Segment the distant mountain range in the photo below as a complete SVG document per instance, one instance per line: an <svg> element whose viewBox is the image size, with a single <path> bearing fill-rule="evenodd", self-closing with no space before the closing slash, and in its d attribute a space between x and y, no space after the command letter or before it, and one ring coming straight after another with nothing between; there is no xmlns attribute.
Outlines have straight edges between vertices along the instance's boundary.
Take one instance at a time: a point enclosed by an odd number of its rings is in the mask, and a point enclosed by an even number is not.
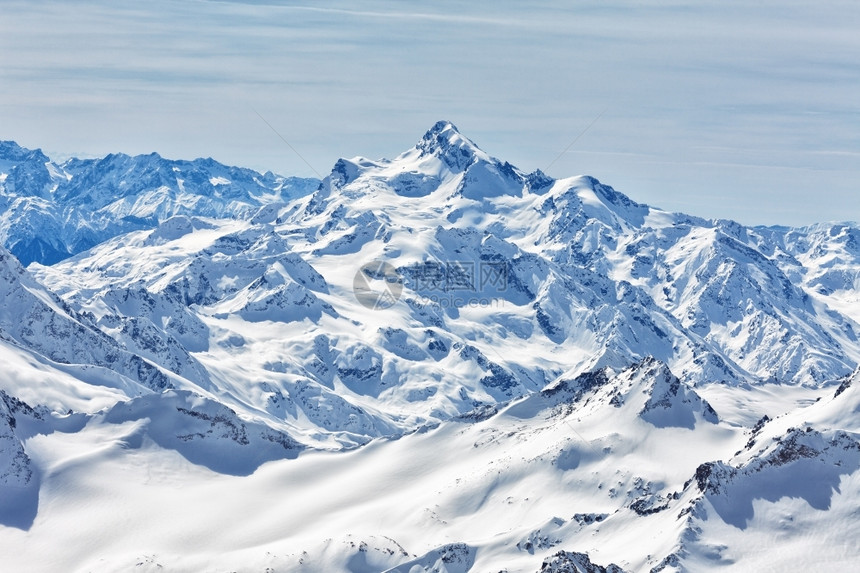
<svg viewBox="0 0 860 573"><path fill-rule="evenodd" d="M528 174L487 154L448 122L438 122L413 147L392 160L340 159L322 181L261 174L207 160L171 161L156 155L53 162L40 152L0 142L0 362L0 548L28 539L12 562L40 571L61 560L75 570L140 570L437 571L700 571L830 567L848 570L860 557L855 543L860 482L860 226L838 222L801 228L754 227L663 211L634 201L590 176L553 179L538 171ZM167 506L188 536L162 531L153 506ZM81 552L65 523L95 543Z"/></svg>
<svg viewBox="0 0 860 573"><path fill-rule="evenodd" d="M176 215L191 215L215 217L246 217L265 204L282 203L312 192L319 180L281 177L271 173L261 174L248 169L225 166L211 159L184 161L167 160L155 153L133 157L122 154L112 154L101 159L71 159L59 164L53 162L39 150L25 149L10 141L0 141L0 242L25 265L34 262L53 264L125 232L151 228Z"/></svg>

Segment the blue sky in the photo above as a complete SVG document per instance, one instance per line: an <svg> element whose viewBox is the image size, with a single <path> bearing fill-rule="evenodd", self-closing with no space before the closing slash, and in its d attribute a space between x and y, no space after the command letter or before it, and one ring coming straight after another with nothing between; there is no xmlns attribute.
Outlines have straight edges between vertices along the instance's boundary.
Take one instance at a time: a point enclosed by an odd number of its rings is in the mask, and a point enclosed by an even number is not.
<svg viewBox="0 0 860 573"><path fill-rule="evenodd" d="M212 157L223 162L291 175L326 174L339 156L393 157L410 146L438 119L449 119L486 151L527 171L548 168L551 176L592 175L638 201L706 217L732 218L747 224L803 224L832 220L860 220L860 85L860 4L855 2L623 1L549 2L326 2L167 0L140 2L98 0L55 2L5 0L0 17L0 138L43 149L54 158L157 151L168 158ZM314 167L312 171L257 115L264 117ZM592 127L564 155L558 155L598 116Z"/></svg>

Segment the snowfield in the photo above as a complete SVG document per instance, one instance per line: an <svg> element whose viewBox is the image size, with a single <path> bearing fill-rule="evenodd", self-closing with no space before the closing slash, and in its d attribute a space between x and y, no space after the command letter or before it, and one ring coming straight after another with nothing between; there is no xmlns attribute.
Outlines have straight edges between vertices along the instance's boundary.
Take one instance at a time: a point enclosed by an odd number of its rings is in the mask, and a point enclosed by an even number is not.
<svg viewBox="0 0 860 573"><path fill-rule="evenodd" d="M706 220L642 205L589 176L560 179L522 171L487 154L448 122L438 122L410 149L392 160L340 159L325 179L311 183L221 166L210 160L168 162L155 155L52 163L41 152L0 144L0 232L0 542L4 568L15 571L225 571L474 572L851 570L860 558L855 540L860 532L860 314L860 227L847 222L805 228L745 227L731 221Z"/></svg>

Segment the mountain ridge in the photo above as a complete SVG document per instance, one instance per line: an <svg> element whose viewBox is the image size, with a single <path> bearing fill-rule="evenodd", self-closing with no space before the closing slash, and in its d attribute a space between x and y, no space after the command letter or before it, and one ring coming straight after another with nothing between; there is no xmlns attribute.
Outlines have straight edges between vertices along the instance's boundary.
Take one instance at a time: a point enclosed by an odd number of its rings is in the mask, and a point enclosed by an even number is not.
<svg viewBox="0 0 860 573"><path fill-rule="evenodd" d="M243 168L225 166L209 158L191 160L168 160L155 153L133 156L117 153L98 159L69 159L59 164L53 162L39 150L27 150L8 140L0 143L0 203L6 210L0 222L0 242L26 265L32 262L51 264L83 251L112 237L134 230L151 228L175 215L238 216L247 217L266 204L286 201L310 192L317 186L318 180L280 177L269 172L262 174Z"/></svg>
<svg viewBox="0 0 860 573"><path fill-rule="evenodd" d="M0 246L0 355L7 367L0 375L0 492L6 500L26 489L25 506L0 505L0 545L12 544L20 532L32 540L14 559L40 569L50 554L82 569L157 564L191 570L219 568L354 571L565 571L569 570L676 571L763 567L755 548L767 543L780 549L767 566L814 564L819 544L858 534L852 506L860 494L860 429L857 425L860 229L846 223L797 228L751 227L668 212L641 204L590 176L553 179L538 171L528 174L489 155L443 120L395 159L342 158L308 193L290 199L263 184L261 200L240 184L241 209L213 201L179 209L167 180L199 168L204 188L232 168L168 161L152 155L65 163L66 172L95 173L58 193L116 225L104 240L50 265L33 262L25 268ZM37 208L52 214L40 178L19 176L1 193L7 222ZM56 534L71 523L108 529L101 566ZM160 503L189 531L237 531L238 537L197 535L194 548L172 540L156 518ZM66 249L66 230L46 224L31 238ZM39 164L44 155L8 146L7 156ZM124 515L138 516L134 533L123 523ZM18 180L39 187L26 198Z"/></svg>

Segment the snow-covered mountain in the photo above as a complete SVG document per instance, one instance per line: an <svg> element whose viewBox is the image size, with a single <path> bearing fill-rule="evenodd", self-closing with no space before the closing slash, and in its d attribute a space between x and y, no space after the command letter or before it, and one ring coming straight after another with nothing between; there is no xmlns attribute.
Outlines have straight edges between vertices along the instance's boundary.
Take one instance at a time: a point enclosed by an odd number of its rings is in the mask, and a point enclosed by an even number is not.
<svg viewBox="0 0 860 573"><path fill-rule="evenodd" d="M392 160L340 159L324 181L297 181L221 166L209 160L169 162L155 155L52 164L43 154L6 143L2 148L5 243L47 245L26 269L0 247L0 355L6 365L0 376L0 547L24 544L14 563L33 570L50 570L54 561L89 570L396 571L646 571L751 570L792 566L847 568L858 560L856 502L860 497L859 387L860 227L847 223L795 228L755 228L672 213L637 203L589 176L556 179L522 171L487 154L447 122L436 123L414 147ZM71 540L81 529L98 542L84 549ZM30 215L38 207L49 215L40 227Z"/></svg>
<svg viewBox="0 0 860 573"><path fill-rule="evenodd" d="M101 159L70 159L60 164L54 163L40 150L25 149L10 141L0 141L0 242L25 265L34 261L50 265L120 234L139 229L150 229L175 215L194 215L214 217L247 217L263 205L283 203L313 191L319 182L315 179L285 178L270 173L260 174L248 169L225 166L211 159L184 161L167 160L155 153L132 157L122 154L112 154Z"/></svg>

